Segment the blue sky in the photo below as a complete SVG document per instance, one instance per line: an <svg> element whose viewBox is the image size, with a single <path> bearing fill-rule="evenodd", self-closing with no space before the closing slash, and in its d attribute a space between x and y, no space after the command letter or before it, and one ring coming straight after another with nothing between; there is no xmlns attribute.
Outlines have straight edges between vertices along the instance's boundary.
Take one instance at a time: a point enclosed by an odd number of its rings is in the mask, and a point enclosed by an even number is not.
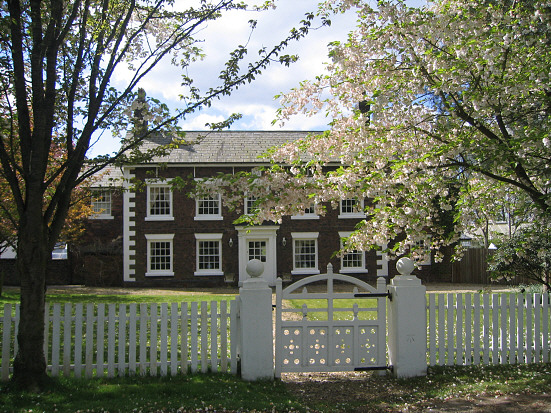
<svg viewBox="0 0 551 413"><path fill-rule="evenodd" d="M181 122L181 126L186 130L204 130L207 122L220 122L233 113L241 113L244 117L232 125L231 130L268 130L281 129L279 125L272 125L279 103L273 97L297 87L300 81L313 78L323 72L324 63L328 61L327 46L333 40L345 41L348 32L355 28L354 13L332 17L332 26L311 31L306 38L291 44L286 53L299 55L299 61L288 67L275 63L253 82L240 88L230 96L214 101L212 107L196 113ZM213 85L229 54L238 44L246 44L250 34L249 19L256 19L258 24L248 44L249 53L252 59L261 47L269 48L287 36L291 28L297 26L306 13L317 9L318 0L277 0L277 9L264 12L234 12L213 23L200 32L200 38L204 39L203 49L207 56L205 60L192 65L188 73L194 80L195 85L204 90ZM160 99L173 109L181 105L178 96L181 92L180 85L180 70L167 62L159 66L139 84L150 96ZM284 130L321 130L326 128L328 119L321 115L316 117L297 116L283 126ZM107 134L92 147L91 154L96 155L114 152L118 147L118 142ZM125 73L121 70L114 79L114 85L124 86ZM410 5L417 5L424 0L409 0Z"/></svg>

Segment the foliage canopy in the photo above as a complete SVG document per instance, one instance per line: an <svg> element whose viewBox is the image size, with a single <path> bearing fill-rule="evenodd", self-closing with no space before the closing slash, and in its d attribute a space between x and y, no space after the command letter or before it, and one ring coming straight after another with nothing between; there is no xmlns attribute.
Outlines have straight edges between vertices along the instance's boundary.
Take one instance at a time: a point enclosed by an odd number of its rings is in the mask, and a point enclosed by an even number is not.
<svg viewBox="0 0 551 413"><path fill-rule="evenodd" d="M430 243L433 250L455 243L462 232L476 233L489 221L495 221L504 208L528 215L549 217L551 213L551 79L551 9L546 1L513 1L438 0L422 8L409 8L401 1L378 1L375 9L367 0L329 0L320 9L327 13L356 9L358 25L345 43L332 43L327 72L283 96L279 115L282 122L297 113L315 114L321 112L332 119L329 130L276 149L271 155L277 165L261 178L251 176L244 180L242 190L254 188L266 200L256 220L279 220L282 215L295 213L314 203L319 205L348 198L367 198L366 219L348 241L351 249L368 249L397 239L396 252L404 252L422 241ZM281 164L291 164L291 168L280 168ZM228 203L238 201L230 195Z"/></svg>

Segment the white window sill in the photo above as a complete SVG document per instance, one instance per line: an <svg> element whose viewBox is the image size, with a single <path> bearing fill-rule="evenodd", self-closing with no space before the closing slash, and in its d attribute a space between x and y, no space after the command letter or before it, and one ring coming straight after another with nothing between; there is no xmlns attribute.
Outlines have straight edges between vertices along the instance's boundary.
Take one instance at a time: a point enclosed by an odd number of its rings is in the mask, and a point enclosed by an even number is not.
<svg viewBox="0 0 551 413"><path fill-rule="evenodd" d="M194 276L224 276L224 272L223 271L215 270L204 270L200 271L196 271L194 272Z"/></svg>
<svg viewBox="0 0 551 413"><path fill-rule="evenodd" d="M219 221L223 220L223 217L221 216L214 215L210 215L208 216L195 216L194 219L196 221Z"/></svg>
<svg viewBox="0 0 551 413"><path fill-rule="evenodd" d="M362 219L366 218L366 215L362 213L351 213L347 214L339 214L338 218L341 219Z"/></svg>
<svg viewBox="0 0 551 413"><path fill-rule="evenodd" d="M172 216L146 216L145 219L145 221L174 221L174 217Z"/></svg>
<svg viewBox="0 0 551 413"><path fill-rule="evenodd" d="M316 269L300 269L296 270L292 270L291 273L293 275L315 275L320 274L320 271Z"/></svg>
<svg viewBox="0 0 551 413"><path fill-rule="evenodd" d="M174 272L170 271L161 271L157 272L146 272L145 275L147 277L170 277L174 276Z"/></svg>
<svg viewBox="0 0 551 413"><path fill-rule="evenodd" d="M290 217L293 220L319 220L321 216L317 215L294 215Z"/></svg>
<svg viewBox="0 0 551 413"><path fill-rule="evenodd" d="M111 215L95 214L90 217L90 219L97 220L111 220L115 218Z"/></svg>
<svg viewBox="0 0 551 413"><path fill-rule="evenodd" d="M344 274L367 274L368 272L368 270L364 268L347 268L345 269L341 269L339 272L339 273Z"/></svg>

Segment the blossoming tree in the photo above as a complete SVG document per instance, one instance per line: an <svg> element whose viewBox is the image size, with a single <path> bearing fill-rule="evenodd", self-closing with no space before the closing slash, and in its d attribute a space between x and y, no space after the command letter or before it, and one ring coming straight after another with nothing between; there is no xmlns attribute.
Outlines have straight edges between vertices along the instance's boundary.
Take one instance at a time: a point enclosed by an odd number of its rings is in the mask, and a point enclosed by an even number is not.
<svg viewBox="0 0 551 413"><path fill-rule="evenodd" d="M296 213L311 204L321 205L347 198L369 198L365 208L367 216L347 243L351 249L366 249L395 240L397 253L411 249L421 241L434 250L457 241L461 231L472 231L497 215L510 199L526 201L536 213L551 216L551 117L551 9L546 1L517 1L439 0L422 8L410 8L400 1L378 1L376 8L366 0L328 0L321 6L324 12L356 10L358 24L345 43L332 43L326 74L309 81L282 97L281 122L298 113L315 114L323 111L331 121L329 130L275 149L271 155L277 165L260 177L251 175L243 179L234 178L229 187L262 196L264 202L255 220L279 220L282 215ZM237 204L239 200L230 194L227 202ZM330 167L331 162L338 162L340 167Z"/></svg>

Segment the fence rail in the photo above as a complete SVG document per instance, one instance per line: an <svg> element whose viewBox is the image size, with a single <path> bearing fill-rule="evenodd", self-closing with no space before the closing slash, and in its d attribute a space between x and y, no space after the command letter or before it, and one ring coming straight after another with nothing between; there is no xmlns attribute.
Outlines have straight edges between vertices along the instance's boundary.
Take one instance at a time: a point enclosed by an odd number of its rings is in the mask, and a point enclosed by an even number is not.
<svg viewBox="0 0 551 413"><path fill-rule="evenodd" d="M69 375L80 377L111 377L137 374L153 376L202 371L227 372L237 373L237 340L231 340L237 327L237 301L223 301L159 304L46 304L44 351L49 371L52 376ZM9 379L13 358L17 351L17 329L19 317L19 305L4 304L3 315L0 319L2 340L0 366L0 378L3 382Z"/></svg>
<svg viewBox="0 0 551 413"><path fill-rule="evenodd" d="M429 365L511 364L550 362L551 342L550 294L429 294L427 309L427 356Z"/></svg>

